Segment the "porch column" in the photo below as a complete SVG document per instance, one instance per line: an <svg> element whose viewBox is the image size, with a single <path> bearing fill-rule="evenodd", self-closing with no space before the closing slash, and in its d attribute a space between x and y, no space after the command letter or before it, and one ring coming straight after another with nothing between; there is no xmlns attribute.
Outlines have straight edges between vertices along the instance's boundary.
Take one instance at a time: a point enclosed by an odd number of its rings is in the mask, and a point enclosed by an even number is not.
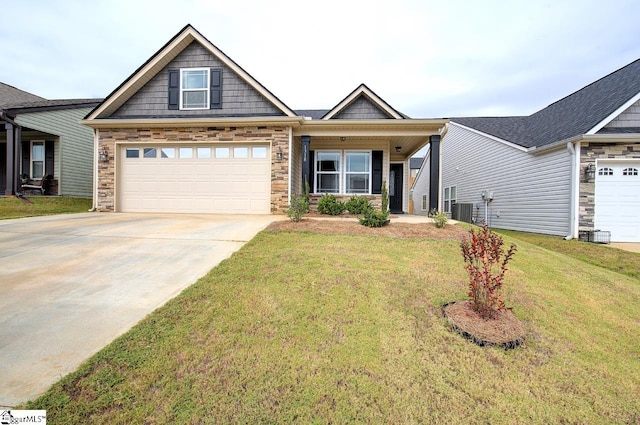
<svg viewBox="0 0 640 425"><path fill-rule="evenodd" d="M429 137L430 149L430 177L429 200L429 209L439 209L440 189L440 135L432 135Z"/></svg>
<svg viewBox="0 0 640 425"><path fill-rule="evenodd" d="M14 150L15 143L14 138L14 127L10 122L5 122L6 136L6 182L5 195L10 196L14 194L15 187L16 181L14 174L15 153Z"/></svg>
<svg viewBox="0 0 640 425"><path fill-rule="evenodd" d="M304 192L306 185L310 183L309 174L310 176L310 136L306 135L301 136L302 152L302 189Z"/></svg>

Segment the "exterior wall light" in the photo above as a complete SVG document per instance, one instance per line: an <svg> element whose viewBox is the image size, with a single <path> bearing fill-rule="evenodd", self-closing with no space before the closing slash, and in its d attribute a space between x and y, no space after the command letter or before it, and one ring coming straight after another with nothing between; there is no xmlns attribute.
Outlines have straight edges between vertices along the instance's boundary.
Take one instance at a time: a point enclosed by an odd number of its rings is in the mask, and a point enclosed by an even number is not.
<svg viewBox="0 0 640 425"><path fill-rule="evenodd" d="M395 146L395 151L398 153L400 153L402 149L402 147L400 146Z"/></svg>
<svg viewBox="0 0 640 425"><path fill-rule="evenodd" d="M276 158L279 162L280 161L283 159L283 153L281 148L279 147L277 152L276 154Z"/></svg>
<svg viewBox="0 0 640 425"><path fill-rule="evenodd" d="M108 157L108 151L105 149L107 148L103 148L101 152L100 150L99 157L100 162L108 162L109 158Z"/></svg>
<svg viewBox="0 0 640 425"><path fill-rule="evenodd" d="M585 176L587 181L590 181L594 179L596 174L596 169L595 164L591 163L585 169Z"/></svg>

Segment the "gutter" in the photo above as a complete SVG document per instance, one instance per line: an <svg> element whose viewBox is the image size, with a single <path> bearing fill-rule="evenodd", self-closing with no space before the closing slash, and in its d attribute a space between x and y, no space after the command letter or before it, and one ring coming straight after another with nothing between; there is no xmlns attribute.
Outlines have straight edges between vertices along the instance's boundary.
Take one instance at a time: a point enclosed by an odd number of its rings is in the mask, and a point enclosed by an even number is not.
<svg viewBox="0 0 640 425"><path fill-rule="evenodd" d="M577 170L576 164L579 164L579 143L577 150L574 146L574 142L567 142L566 146L571 156L571 182L570 209L569 232L564 238L566 240L570 240L575 237L576 209L576 201L578 189L579 170Z"/></svg>

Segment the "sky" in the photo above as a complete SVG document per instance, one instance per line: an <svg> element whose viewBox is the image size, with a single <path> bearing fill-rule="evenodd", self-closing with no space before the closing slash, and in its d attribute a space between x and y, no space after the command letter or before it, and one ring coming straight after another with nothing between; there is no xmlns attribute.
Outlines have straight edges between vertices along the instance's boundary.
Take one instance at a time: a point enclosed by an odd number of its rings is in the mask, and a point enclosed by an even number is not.
<svg viewBox="0 0 640 425"><path fill-rule="evenodd" d="M0 81L48 99L105 97L189 23L292 109L331 109L363 82L397 110L415 118L529 115L604 76L640 58L640 3L636 0L556 0L552 1L394 0L296 0L172 0L23 0L3 3L0 30Z"/></svg>

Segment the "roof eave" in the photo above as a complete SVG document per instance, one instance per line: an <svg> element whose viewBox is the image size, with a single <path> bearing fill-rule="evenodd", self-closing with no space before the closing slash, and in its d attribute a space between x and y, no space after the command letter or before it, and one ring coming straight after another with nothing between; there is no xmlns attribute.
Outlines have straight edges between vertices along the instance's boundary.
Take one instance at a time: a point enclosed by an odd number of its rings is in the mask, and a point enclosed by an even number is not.
<svg viewBox="0 0 640 425"><path fill-rule="evenodd" d="M219 126L283 126L296 128L300 126L304 120L302 117L246 117L196 118L164 118L116 119L85 119L80 121L80 123L95 129L122 128L168 128L202 126L218 127Z"/></svg>

